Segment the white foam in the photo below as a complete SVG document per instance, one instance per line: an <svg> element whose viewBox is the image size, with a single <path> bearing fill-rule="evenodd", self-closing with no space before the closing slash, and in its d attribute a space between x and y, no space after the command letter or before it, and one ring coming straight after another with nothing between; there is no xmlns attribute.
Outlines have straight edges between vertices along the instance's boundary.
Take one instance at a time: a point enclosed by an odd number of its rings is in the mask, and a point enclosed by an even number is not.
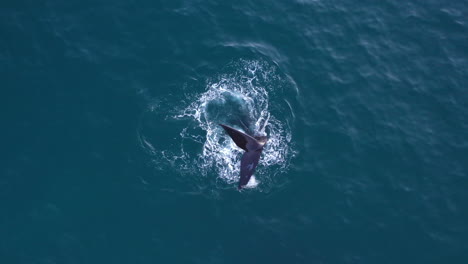
<svg viewBox="0 0 468 264"><path fill-rule="evenodd" d="M247 184L244 188L252 189L258 186L259 182L257 180L255 176L252 176Z"/></svg>
<svg viewBox="0 0 468 264"><path fill-rule="evenodd" d="M183 139L189 139L203 145L201 153L193 153L189 155L179 155L167 160L182 159L187 164L193 162L191 167L204 175L208 175L213 169L220 179L229 184L235 183L239 180L240 166L240 159L243 151L238 148L217 123L226 115L235 115L239 113L222 113L220 118L218 112L210 113L208 108L213 105L225 106L230 100L240 104L242 114L248 115L248 119L253 121L253 129L257 135L268 135L269 139L263 153L255 175L263 179L276 176L287 168L290 159L294 154L290 146L291 132L286 125L269 112L269 94L272 88L261 84L270 79L278 78L270 68L257 61L242 61L238 64L239 70L229 74L225 74L208 82L205 92L190 98L193 102L172 117L183 120L190 119L196 122L195 127L186 126L180 134ZM259 183L253 176L246 187L255 188ZM203 130L206 135L200 135L197 129ZM271 166L275 166L274 172L266 169ZM183 144L180 149L185 154Z"/></svg>

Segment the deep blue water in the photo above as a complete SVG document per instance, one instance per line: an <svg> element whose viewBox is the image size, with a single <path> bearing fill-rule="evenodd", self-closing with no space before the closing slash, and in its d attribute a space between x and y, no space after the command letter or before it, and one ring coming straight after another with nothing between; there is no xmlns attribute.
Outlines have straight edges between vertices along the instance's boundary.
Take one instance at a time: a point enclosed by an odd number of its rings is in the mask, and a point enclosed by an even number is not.
<svg viewBox="0 0 468 264"><path fill-rule="evenodd" d="M468 263L468 2L435 0L379 1L298 0L294 1L176 1L97 1L19 0L0 3L0 71L2 107L0 182L0 263L393 263ZM236 190L241 153L216 123L225 123L241 128L243 123L259 133L264 123L269 140L250 186L241 192Z"/></svg>

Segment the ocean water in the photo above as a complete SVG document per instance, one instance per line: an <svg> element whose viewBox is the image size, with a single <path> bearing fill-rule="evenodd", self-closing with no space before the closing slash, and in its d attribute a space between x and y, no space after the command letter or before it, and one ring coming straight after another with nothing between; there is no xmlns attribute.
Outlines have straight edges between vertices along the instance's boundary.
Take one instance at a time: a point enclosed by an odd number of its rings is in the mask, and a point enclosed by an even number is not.
<svg viewBox="0 0 468 264"><path fill-rule="evenodd" d="M468 263L468 2L435 0L383 1L306 0L276 1L253 0L225 1L168 0L146 1L97 1L19 0L0 3L0 71L2 107L0 191L0 263L342 263ZM245 190L236 190L241 152L217 124L222 122L269 139L255 174Z"/></svg>

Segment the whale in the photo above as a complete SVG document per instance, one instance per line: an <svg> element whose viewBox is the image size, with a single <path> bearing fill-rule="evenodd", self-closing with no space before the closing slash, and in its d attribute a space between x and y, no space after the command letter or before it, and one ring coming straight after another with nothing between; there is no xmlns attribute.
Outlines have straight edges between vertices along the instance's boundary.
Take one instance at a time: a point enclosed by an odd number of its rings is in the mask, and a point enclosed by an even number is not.
<svg viewBox="0 0 468 264"><path fill-rule="evenodd" d="M264 147L268 140L267 136L252 136L247 134L227 125L223 124L219 124L231 138L237 146L245 151L242 156L240 164L240 179L238 183L238 191L245 187L248 183L252 175L253 175L258 164Z"/></svg>

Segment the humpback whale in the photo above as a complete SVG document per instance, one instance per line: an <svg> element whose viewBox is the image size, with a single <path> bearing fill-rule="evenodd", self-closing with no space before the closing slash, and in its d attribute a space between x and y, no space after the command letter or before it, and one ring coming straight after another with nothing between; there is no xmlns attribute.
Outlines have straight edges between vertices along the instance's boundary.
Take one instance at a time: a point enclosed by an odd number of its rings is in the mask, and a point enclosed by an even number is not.
<svg viewBox="0 0 468 264"><path fill-rule="evenodd" d="M267 136L251 136L224 124L220 124L237 146L245 151L241 159L240 179L238 185L238 190L242 189L249 181L254 172L256 167L258 164L263 148L267 141Z"/></svg>

